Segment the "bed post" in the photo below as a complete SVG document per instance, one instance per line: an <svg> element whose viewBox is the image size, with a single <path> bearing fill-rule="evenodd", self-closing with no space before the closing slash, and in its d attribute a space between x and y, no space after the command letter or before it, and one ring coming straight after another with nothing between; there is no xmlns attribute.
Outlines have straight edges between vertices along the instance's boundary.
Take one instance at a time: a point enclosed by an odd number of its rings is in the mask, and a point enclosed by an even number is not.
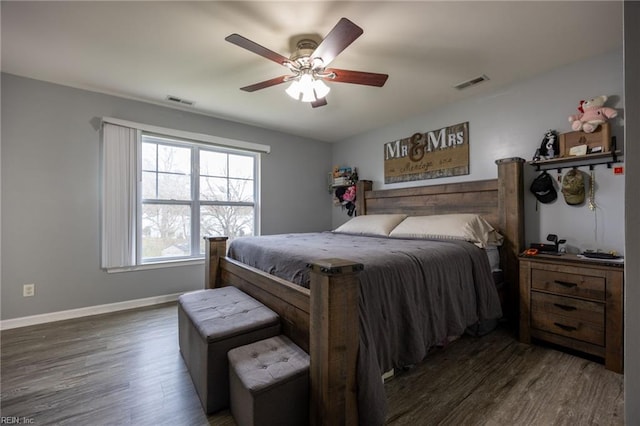
<svg viewBox="0 0 640 426"><path fill-rule="evenodd" d="M311 401L310 424L314 426L349 426L358 424L356 371L359 342L359 288L358 274L364 265L341 259L322 259L309 263L311 280L310 285L311 294L310 319L310 359Z"/></svg>
<svg viewBox="0 0 640 426"><path fill-rule="evenodd" d="M220 286L220 270L219 266L220 262L220 258L226 256L226 245L228 237L204 237L205 241L205 278L204 289L211 289Z"/></svg>
<svg viewBox="0 0 640 426"><path fill-rule="evenodd" d="M500 228L505 240L502 247L501 258L506 287L505 304L506 310L505 315L513 324L517 325L519 316L519 273L518 256L524 248L524 218L523 165L525 160L518 157L497 160L499 185L498 190L498 205Z"/></svg>
<svg viewBox="0 0 640 426"><path fill-rule="evenodd" d="M365 192L372 190L372 181L368 180L360 180L356 182L356 215L366 215Z"/></svg>

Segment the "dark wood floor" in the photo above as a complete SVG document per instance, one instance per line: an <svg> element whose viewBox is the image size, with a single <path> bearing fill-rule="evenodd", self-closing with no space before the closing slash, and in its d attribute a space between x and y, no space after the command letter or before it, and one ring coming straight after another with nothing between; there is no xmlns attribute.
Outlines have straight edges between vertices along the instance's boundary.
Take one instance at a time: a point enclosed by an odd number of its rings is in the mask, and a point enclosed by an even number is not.
<svg viewBox="0 0 640 426"><path fill-rule="evenodd" d="M21 418L22 424L47 425L202 425L231 426L236 424L227 411L208 417L204 414L178 350L177 337L177 312L174 304L5 331L1 334L1 415ZM463 337L445 349L433 352L425 363L397 376L386 384L390 407L389 425L623 425L623 376L605 370L602 365L547 348L519 344L506 330L500 329L482 338Z"/></svg>

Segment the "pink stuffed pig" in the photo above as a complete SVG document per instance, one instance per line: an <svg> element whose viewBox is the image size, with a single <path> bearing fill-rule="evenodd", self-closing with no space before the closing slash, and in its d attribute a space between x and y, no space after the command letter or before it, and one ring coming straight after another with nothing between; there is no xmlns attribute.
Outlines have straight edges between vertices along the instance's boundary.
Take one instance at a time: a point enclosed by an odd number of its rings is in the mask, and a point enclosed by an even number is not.
<svg viewBox="0 0 640 426"><path fill-rule="evenodd" d="M577 131L581 130L587 133L593 133L598 127L609 119L617 116L617 112L614 108L604 107L604 103L609 99L603 95L591 99L587 101L580 101L580 105L577 109L581 112L576 115L571 115L568 120L571 124L573 130Z"/></svg>

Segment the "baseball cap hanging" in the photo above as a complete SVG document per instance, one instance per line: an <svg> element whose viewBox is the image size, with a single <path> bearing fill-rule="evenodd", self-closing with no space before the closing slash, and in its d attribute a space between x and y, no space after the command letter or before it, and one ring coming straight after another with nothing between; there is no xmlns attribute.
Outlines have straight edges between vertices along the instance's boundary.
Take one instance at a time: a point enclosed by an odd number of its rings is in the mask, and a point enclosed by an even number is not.
<svg viewBox="0 0 640 426"><path fill-rule="evenodd" d="M557 192L554 186L552 177L544 170L539 176L534 179L530 187L530 191L534 194L537 200L542 203L550 203L557 199Z"/></svg>
<svg viewBox="0 0 640 426"><path fill-rule="evenodd" d="M576 169L572 169L564 175L562 183L562 190L566 203L570 205L577 205L582 204L585 200L585 186L583 173Z"/></svg>

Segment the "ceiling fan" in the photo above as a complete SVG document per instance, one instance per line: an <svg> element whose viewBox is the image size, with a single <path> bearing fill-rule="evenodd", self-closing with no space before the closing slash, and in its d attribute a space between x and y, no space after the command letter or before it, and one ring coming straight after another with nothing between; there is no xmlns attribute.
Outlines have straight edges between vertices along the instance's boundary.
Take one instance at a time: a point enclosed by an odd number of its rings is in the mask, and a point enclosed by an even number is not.
<svg viewBox="0 0 640 426"><path fill-rule="evenodd" d="M303 102L309 102L313 108L327 105L326 96L330 89L324 82L339 82L383 87L389 75L374 73L339 69L327 67L335 58L339 54L363 33L362 28L345 18L341 18L335 26L319 44L314 40L305 37L297 42L297 49L289 59L238 34L230 34L225 40L277 63L289 69L292 74L277 77L240 88L244 91L251 92L291 81L292 85L286 91L290 96Z"/></svg>

